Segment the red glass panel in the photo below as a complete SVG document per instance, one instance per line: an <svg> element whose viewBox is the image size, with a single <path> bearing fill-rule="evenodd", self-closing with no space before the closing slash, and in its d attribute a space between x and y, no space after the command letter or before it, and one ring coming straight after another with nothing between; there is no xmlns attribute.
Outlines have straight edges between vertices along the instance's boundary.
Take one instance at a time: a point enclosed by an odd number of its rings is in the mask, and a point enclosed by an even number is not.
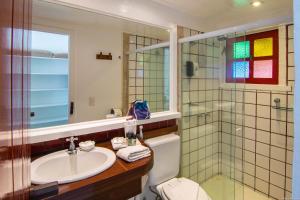
<svg viewBox="0 0 300 200"><path fill-rule="evenodd" d="M263 60L261 61L254 61L254 78L272 78L273 76L273 61L271 60Z"/></svg>

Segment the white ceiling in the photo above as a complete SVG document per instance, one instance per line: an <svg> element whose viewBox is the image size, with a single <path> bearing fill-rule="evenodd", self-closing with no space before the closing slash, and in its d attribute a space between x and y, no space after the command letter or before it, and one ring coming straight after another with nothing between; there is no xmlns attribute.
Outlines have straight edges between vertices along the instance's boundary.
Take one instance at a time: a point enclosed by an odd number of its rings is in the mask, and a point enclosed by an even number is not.
<svg viewBox="0 0 300 200"><path fill-rule="evenodd" d="M67 6L59 4L47 2L42 0L33 0L33 13L32 11L33 18L33 23L39 24L39 19L45 19L50 20L54 23L58 22L59 23L83 25L91 25L101 27L101 28L106 27L111 29L120 30L123 32L140 35L156 38L158 38L164 41L169 41L169 32L165 29L160 28L119 18L109 16L81 9L74 8Z"/></svg>
<svg viewBox="0 0 300 200"><path fill-rule="evenodd" d="M246 23L250 23L259 20L272 19L270 18L292 16L293 10L293 0L262 0L263 4L259 7L254 8L251 4L252 0L151 0L160 4L177 10L191 16L199 18L199 27L203 27L202 31L216 30L222 28L240 25Z"/></svg>

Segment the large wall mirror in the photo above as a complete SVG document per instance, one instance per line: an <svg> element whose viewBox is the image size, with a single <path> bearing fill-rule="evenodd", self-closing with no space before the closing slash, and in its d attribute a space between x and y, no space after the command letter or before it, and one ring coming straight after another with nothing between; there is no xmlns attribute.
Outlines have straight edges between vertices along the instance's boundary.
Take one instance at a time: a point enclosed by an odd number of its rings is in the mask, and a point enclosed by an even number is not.
<svg viewBox="0 0 300 200"><path fill-rule="evenodd" d="M37 128L61 125L96 120L126 116L129 104L135 100L147 100L151 113L169 110L169 76L170 72L169 57L169 32L164 29L108 16L41 0L33 0L33 19L31 72L30 128Z"/></svg>

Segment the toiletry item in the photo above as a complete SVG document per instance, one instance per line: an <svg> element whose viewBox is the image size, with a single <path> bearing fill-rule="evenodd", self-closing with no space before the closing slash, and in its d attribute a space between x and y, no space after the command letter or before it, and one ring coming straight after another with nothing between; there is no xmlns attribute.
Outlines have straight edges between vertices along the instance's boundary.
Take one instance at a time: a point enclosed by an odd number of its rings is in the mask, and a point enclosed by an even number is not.
<svg viewBox="0 0 300 200"><path fill-rule="evenodd" d="M139 127L139 139L141 139L142 141L143 137L143 126L141 124Z"/></svg>
<svg viewBox="0 0 300 200"><path fill-rule="evenodd" d="M125 137L127 137L127 133L133 134L136 135L137 127L137 120L133 119L134 120L129 120L124 123L124 129Z"/></svg>
<svg viewBox="0 0 300 200"><path fill-rule="evenodd" d="M80 149L84 151L91 151L95 146L95 141L92 141L88 140L90 141L80 142L79 145Z"/></svg>
<svg viewBox="0 0 300 200"><path fill-rule="evenodd" d="M115 154L119 157L124 160L128 162L132 162L149 156L151 155L151 152L149 148L142 145L137 145L135 146L129 146L125 148L118 150L119 151Z"/></svg>
<svg viewBox="0 0 300 200"><path fill-rule="evenodd" d="M147 102L148 101L137 100L133 102L132 101L131 106L128 111L127 116L131 116L136 119L139 120L151 119L150 118L150 111L149 106Z"/></svg>
<svg viewBox="0 0 300 200"><path fill-rule="evenodd" d="M136 134L132 133L134 132L129 132L127 133L126 134L126 135L128 146L132 146L136 145L136 138L137 138Z"/></svg>
<svg viewBox="0 0 300 200"><path fill-rule="evenodd" d="M122 115L122 110L118 108L112 108L111 110L111 114L115 115L115 117L122 117L123 113Z"/></svg>
<svg viewBox="0 0 300 200"><path fill-rule="evenodd" d="M129 146L128 143L128 139L123 137L116 137L112 139L111 138L111 143L114 150L118 150L122 148L126 148L125 147ZM140 141L137 139L136 138L135 145L141 145ZM131 140L130 142L132 142Z"/></svg>

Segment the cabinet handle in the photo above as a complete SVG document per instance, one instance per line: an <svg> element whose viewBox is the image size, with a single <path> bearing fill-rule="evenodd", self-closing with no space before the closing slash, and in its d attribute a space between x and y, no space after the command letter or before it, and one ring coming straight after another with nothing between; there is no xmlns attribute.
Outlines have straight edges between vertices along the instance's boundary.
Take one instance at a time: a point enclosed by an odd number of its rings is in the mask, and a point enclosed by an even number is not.
<svg viewBox="0 0 300 200"><path fill-rule="evenodd" d="M30 112L30 117L34 117L35 116L35 112Z"/></svg>
<svg viewBox="0 0 300 200"><path fill-rule="evenodd" d="M73 100L70 104L70 115L73 115L74 111L74 104Z"/></svg>

